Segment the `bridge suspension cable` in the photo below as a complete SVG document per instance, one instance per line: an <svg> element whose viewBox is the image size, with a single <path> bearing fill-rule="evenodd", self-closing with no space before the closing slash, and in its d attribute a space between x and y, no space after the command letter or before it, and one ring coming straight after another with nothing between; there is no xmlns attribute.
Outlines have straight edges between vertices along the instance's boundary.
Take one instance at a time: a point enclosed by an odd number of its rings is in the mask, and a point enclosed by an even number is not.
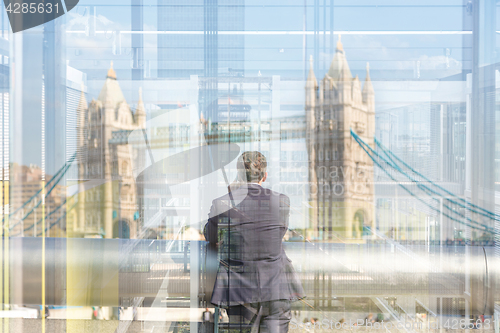
<svg viewBox="0 0 500 333"><path fill-rule="evenodd" d="M443 187L437 184L428 178L424 175L415 170L396 155L392 151L388 149L384 146L375 138L375 144L381 149L385 152L390 154L412 172L425 180L442 191L458 200L458 201L463 202L467 205L473 208L472 211L489 218L495 219L496 221L500 221L500 215L493 212L489 211L466 200L456 195L450 191ZM446 197L445 199L466 209L471 209L460 203L454 201ZM440 196L444 197L443 195L439 194Z"/></svg>
<svg viewBox="0 0 500 333"><path fill-rule="evenodd" d="M435 207L426 202L414 193L403 184L396 179L382 164L385 164L407 178L419 188L428 194L440 196L449 201L458 205L459 205L456 201L446 198L441 194L433 190L405 172L402 169L391 157L392 156L402 162L396 155L389 150L380 148L380 143L377 144L387 158L377 152L368 144L363 140L351 129L350 133L354 139L378 167L392 180L398 183L399 186L413 197L435 212L443 214L446 217L452 220L475 229L492 233L497 233L494 229L486 225L473 220L461 214L444 204L442 205L447 209L474 224L472 224L462 221ZM472 204L469 207L478 208L488 213L481 213L474 209L465 207L462 207L492 219L493 215L497 221L496 214ZM423 178L433 186L437 186L448 194L456 198L459 198L449 191L436 184L424 176L418 173L419 177ZM438 202L439 202L437 198L431 198Z"/></svg>
<svg viewBox="0 0 500 333"><path fill-rule="evenodd" d="M24 221L33 211L39 207L43 200L45 200L51 193L64 176L69 169L76 157L76 152L56 173L47 183L45 186L49 185L50 183L54 182L46 193L42 200L38 200L28 212L13 225L9 227L11 231L18 225ZM43 191L40 189L20 207L8 216L11 217L15 214L20 211L25 207L39 195ZM61 207L58 207L54 210L57 210ZM49 215L53 214L51 212Z"/></svg>

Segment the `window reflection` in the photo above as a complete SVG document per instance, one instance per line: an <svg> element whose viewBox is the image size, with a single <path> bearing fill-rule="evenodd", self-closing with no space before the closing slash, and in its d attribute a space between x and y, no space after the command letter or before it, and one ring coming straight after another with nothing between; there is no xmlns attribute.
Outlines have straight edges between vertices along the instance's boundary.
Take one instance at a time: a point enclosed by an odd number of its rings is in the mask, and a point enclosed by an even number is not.
<svg viewBox="0 0 500 333"><path fill-rule="evenodd" d="M223 260L240 273L257 271L233 262L262 252L268 243L238 256L252 234L256 245L266 236L290 258L283 284L303 288L304 297L290 297L289 330L319 331L380 328L388 330L473 329L494 330L499 298L497 289L498 233L497 85L499 78L495 3L439 1L434 4L307 1L301 3L221 1L146 1L90 3L82 0L69 13L42 25L14 34L3 11L0 44L0 128L3 222L1 243L0 316L5 331L76 331L88 324L90 331L251 331L253 320L239 320L224 302L212 302ZM249 202L245 178L238 174L238 158L253 150L267 157L267 177L261 188L288 197L287 225L278 236L258 234L251 223L264 223L265 217L250 219L246 235L230 227L247 220L232 214L263 215L273 211L273 200ZM211 243L204 229L215 201L219 210L218 228Z"/></svg>

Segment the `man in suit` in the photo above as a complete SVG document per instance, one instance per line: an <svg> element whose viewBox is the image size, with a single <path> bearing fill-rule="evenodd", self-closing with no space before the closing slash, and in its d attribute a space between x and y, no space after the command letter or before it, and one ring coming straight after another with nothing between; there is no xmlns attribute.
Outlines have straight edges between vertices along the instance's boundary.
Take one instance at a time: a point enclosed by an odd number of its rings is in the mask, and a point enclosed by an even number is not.
<svg viewBox="0 0 500 333"><path fill-rule="evenodd" d="M288 196L261 187L267 178L267 164L265 156L259 152L244 152L237 161L238 179L229 188L229 193L213 201L208 221L204 233L211 246L217 246L220 260L211 302L219 307L227 308L231 322L249 323L252 327L252 332L287 332L291 316L290 302L304 297L303 289L282 246L282 239L288 228L290 201Z"/></svg>

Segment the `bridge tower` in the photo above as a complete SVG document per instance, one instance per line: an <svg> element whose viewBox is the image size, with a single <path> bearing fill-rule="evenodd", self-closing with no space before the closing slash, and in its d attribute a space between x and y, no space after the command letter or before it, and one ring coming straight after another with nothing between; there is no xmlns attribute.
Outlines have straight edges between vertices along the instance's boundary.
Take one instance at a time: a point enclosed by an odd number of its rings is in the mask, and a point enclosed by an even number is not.
<svg viewBox="0 0 500 333"><path fill-rule="evenodd" d="M358 76L353 78L339 37L335 54L328 72L318 85L313 69L312 63L306 83L306 142L309 160L310 206L309 215L311 236L326 240L344 240L357 242L371 235L368 228L375 228L374 190L373 175L373 162L351 136L350 131L354 131L373 148L375 129L374 91L370 78L368 65L363 90Z"/></svg>
<svg viewBox="0 0 500 333"><path fill-rule="evenodd" d="M139 100L135 114L129 107L122 92L111 64L105 82L97 99L87 104L83 91L77 111L78 120L77 131L78 194L68 200L75 209L67 209L66 274L66 303L68 307L77 306L101 306L106 307L119 306L119 258L120 248L118 242L77 242L76 238L86 237L125 238L134 238L136 229L134 216L137 209L137 189L133 176L130 150L127 144L113 144L111 141L113 133L128 133L133 130L145 127L146 114L140 91ZM81 324L76 320L72 320L69 313L66 324L67 332L78 332ZM93 266L77 265L83 258L94 258Z"/></svg>
<svg viewBox="0 0 500 333"><path fill-rule="evenodd" d="M129 146L125 144L119 145L109 143L114 132L129 132L139 128L145 128L146 116L141 90L136 111L134 114L124 97L116 76L112 63L97 100L93 99L88 106L83 95L79 106L78 145L79 190L77 207L72 219L72 226L68 226L74 237L96 236L100 235L106 238L134 238L137 228L135 220L137 209L137 189L132 173L132 164Z"/></svg>

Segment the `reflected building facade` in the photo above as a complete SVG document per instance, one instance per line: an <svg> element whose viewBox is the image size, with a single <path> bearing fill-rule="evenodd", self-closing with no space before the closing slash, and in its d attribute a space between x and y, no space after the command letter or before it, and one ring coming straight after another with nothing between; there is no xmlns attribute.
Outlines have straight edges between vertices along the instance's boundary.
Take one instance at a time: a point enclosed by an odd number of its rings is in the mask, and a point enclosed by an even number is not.
<svg viewBox="0 0 500 333"><path fill-rule="evenodd" d="M165 32L159 34L157 39L158 49L158 78L184 78L194 75L209 77L226 76L244 76L244 36L237 33L245 30L244 0L233 1L215 0L195 0L185 1L181 3L171 0L158 0L158 31ZM226 33L220 35L221 31Z"/></svg>
<svg viewBox="0 0 500 333"><path fill-rule="evenodd" d="M305 103L307 128L306 137L309 161L310 201L310 218L313 236L326 240L351 239L358 240L371 233L368 228L375 230L373 162L351 135L352 130L372 147L374 146L375 124L374 92L367 67L366 79L362 88L358 76L353 78L340 39L329 70L318 85L313 69L312 62L306 85L306 99Z"/></svg>
<svg viewBox="0 0 500 333"><path fill-rule="evenodd" d="M42 229L45 228L46 235L50 237L65 237L65 215L66 208L64 204L65 194L64 187L59 184L53 185L54 178L58 176L45 175L41 167L34 165L26 166L13 163L10 168L12 184L11 191L12 200L11 204L14 209L14 213L11 219L11 225L10 229L11 236L39 237L44 233ZM41 204L41 198L37 196L43 191L46 193L44 209ZM37 197L34 201L31 199Z"/></svg>

